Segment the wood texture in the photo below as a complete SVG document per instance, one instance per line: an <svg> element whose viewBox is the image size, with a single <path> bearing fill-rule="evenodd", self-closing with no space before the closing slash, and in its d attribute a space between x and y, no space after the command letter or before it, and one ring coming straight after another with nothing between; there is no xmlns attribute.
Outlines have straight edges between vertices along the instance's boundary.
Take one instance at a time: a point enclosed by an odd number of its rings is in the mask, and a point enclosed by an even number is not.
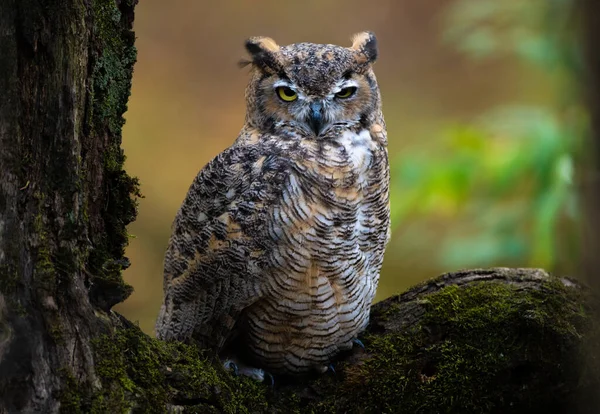
<svg viewBox="0 0 600 414"><path fill-rule="evenodd" d="M121 130L135 54L131 29L134 1L7 0L0 3L0 228L0 412L57 412L64 389L75 386L91 390L97 381L90 340L101 331L102 325L94 314L97 309L106 309L125 298L132 291L120 278L126 236L124 226L135 216L135 204L131 202L130 193L135 193L135 181L122 172Z"/></svg>

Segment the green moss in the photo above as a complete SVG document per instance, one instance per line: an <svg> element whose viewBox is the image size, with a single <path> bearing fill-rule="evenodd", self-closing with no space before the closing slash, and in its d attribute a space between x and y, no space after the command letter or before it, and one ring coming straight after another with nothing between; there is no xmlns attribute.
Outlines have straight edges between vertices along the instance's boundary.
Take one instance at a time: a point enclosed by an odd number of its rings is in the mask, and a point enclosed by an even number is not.
<svg viewBox="0 0 600 414"><path fill-rule="evenodd" d="M123 168L125 156L121 147L121 133L124 122L123 114L127 109L127 102L130 92L133 67L136 60L135 37L130 28L129 20L132 16L133 2L121 2L117 7L117 2L110 0L93 0L94 20L94 32L96 48L92 57L93 64L92 83L87 124L91 127L91 133L107 144L104 149L103 170L106 203L101 212L104 225L104 233L93 236L95 248L91 251L88 261L88 266L94 278L90 295L95 304L106 310L129 296L133 289L122 280L121 271L128 266L128 262L123 256L128 241L126 226L136 219L137 211L137 198L141 197L138 179L128 175Z"/></svg>
<svg viewBox="0 0 600 414"><path fill-rule="evenodd" d="M70 369L66 368L61 370L61 377L64 385L59 396L60 406L61 413L66 413L75 414L82 413L81 407L82 403L81 397L78 390L78 384Z"/></svg>
<svg viewBox="0 0 600 414"><path fill-rule="evenodd" d="M18 304L15 293L18 286L21 281L21 277L19 273L18 263L20 263L21 252L18 243L14 242L3 243L0 249L3 249L4 258L3 263L0 267L0 291L4 296L8 306L13 307ZM5 222L4 226L9 227L4 229L6 235L17 231L17 224L14 222ZM0 202L4 202L1 199L4 196L0 195ZM2 206L0 206L0 211L2 211Z"/></svg>
<svg viewBox="0 0 600 414"><path fill-rule="evenodd" d="M43 216L41 212L35 217L33 225L34 231L38 239L35 263L34 280L35 280L36 288L50 291L55 285L55 277L56 275L53 262L50 253L51 249L50 249L46 227L43 221ZM42 203L40 200L40 206Z"/></svg>
<svg viewBox="0 0 600 414"><path fill-rule="evenodd" d="M134 46L134 34L127 27L122 11L117 7L117 3L111 0L94 0L93 5L95 19L94 31L100 47L93 70L93 82L94 102L92 116L92 121L96 130L103 130L107 127L109 132L118 136L124 123L122 115L127 109L127 102L130 92L133 67L137 57L137 52ZM109 163L108 168L120 169L120 163L116 159L114 164ZM131 7L131 5L124 4L123 6Z"/></svg>
<svg viewBox="0 0 600 414"><path fill-rule="evenodd" d="M6 265L2 265L0 268L0 292L10 297L13 293L20 279L18 274L13 266Z"/></svg>
<svg viewBox="0 0 600 414"><path fill-rule="evenodd" d="M102 384L102 390L91 398L86 409L93 413L107 412L118 413L125 412L162 413L170 400L185 407L187 412L244 413L261 412L267 408L266 395L266 387L247 378L236 378L225 372L219 364L215 364L195 346L181 343L167 343L148 337L135 326L102 336L94 341L96 370Z"/></svg>
<svg viewBox="0 0 600 414"><path fill-rule="evenodd" d="M38 290L40 298L57 301L59 295L57 281L59 273L63 275L67 274L67 269L60 266L60 272L56 272L58 263L56 255L52 255L49 237L46 224L44 222L44 215L42 214L43 196L37 195L37 199L40 211L34 219L33 225L35 233L37 237L37 243L34 272L33 276L35 289ZM47 325L47 331L52 338L58 343L63 343L64 339L62 322L58 310L55 306L45 306L45 321ZM69 253L68 257L72 257Z"/></svg>
<svg viewBox="0 0 600 414"><path fill-rule="evenodd" d="M590 329L591 320L589 311L581 308L582 299L576 289L567 289L557 281L546 283L542 291L524 290L505 284L482 283L463 288L451 286L426 297L426 313L421 322L409 331L385 335L368 334L364 341L371 356L362 364L347 367L345 380L340 389L334 380L323 378L319 385L324 393L331 392L333 396L310 408L316 412L343 412L351 409L355 412L459 413L530 412L536 411L561 412L568 399L586 380L580 377L583 358L582 335Z"/></svg>
<svg viewBox="0 0 600 414"><path fill-rule="evenodd" d="M25 315L25 308L20 302L17 290L22 282L21 276L19 273L18 263L20 263L20 253L18 243L10 242L3 245L5 258L4 262L0 267L0 291L5 300L6 306L17 314L21 316ZM6 229L6 234L11 234L10 229ZM13 222L12 224L13 228L15 225Z"/></svg>
<svg viewBox="0 0 600 414"><path fill-rule="evenodd" d="M180 405L187 413L330 413L345 412L368 413L492 413L565 412L565 406L578 391L598 385L591 370L581 370L584 347L582 338L594 331L587 294L572 288L565 288L558 280L542 283L542 290L525 289L508 284L485 282L462 287L451 286L420 300L426 311L418 324L408 329L386 334L367 332L363 338L367 353L360 363L339 362L336 366L337 375L323 375L294 388L277 383L275 393L264 385L245 377L237 378L224 371L220 363L213 360L195 346L181 343L167 343L148 337L135 325L117 329L93 341L95 365L102 388L92 396L81 396L73 392L64 396L65 406L78 407L83 412L100 413L106 412L163 413L168 404Z"/></svg>
<svg viewBox="0 0 600 414"><path fill-rule="evenodd" d="M9 260L7 265L0 266L0 291L4 296L7 307L20 316L24 316L26 313L25 307L20 302L17 295L15 294L17 287L21 280L14 263Z"/></svg>

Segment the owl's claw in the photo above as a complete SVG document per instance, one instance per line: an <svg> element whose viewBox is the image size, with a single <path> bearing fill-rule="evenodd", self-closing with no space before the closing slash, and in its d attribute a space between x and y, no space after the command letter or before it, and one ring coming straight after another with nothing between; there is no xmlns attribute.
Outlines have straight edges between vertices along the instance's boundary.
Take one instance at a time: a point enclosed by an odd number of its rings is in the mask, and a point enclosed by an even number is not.
<svg viewBox="0 0 600 414"><path fill-rule="evenodd" d="M252 367L247 365L241 361L234 359L226 359L223 363L224 368L229 371L232 371L233 376L244 376L249 377L258 382L265 382L265 376L269 376L271 384L274 384L274 380L271 374L267 373L263 369Z"/></svg>
<svg viewBox="0 0 600 414"><path fill-rule="evenodd" d="M234 361L230 360L226 360L223 365L224 365L225 369L234 371L233 372L234 377L235 376L239 376L239 370L237 365Z"/></svg>
<svg viewBox="0 0 600 414"><path fill-rule="evenodd" d="M327 370L332 372L335 376L336 372L334 368L333 364L329 364L331 365L328 365Z"/></svg>
<svg viewBox="0 0 600 414"><path fill-rule="evenodd" d="M266 382L268 377L270 383L270 387L273 388L274 386L274 379L273 375L266 371L264 371L264 377L263 382Z"/></svg>
<svg viewBox="0 0 600 414"><path fill-rule="evenodd" d="M352 341L353 343L357 345L364 350L365 350L365 347L363 343L360 339L356 338L355 337Z"/></svg>

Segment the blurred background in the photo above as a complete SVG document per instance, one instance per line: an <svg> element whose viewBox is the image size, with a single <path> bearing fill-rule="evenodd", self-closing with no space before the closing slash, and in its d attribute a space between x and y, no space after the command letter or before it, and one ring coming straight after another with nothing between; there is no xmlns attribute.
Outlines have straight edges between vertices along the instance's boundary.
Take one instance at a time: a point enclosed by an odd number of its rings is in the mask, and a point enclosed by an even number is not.
<svg viewBox="0 0 600 414"><path fill-rule="evenodd" d="M237 61L244 57L243 40L252 35L272 36L280 45L305 41L350 45L350 36L357 31L374 30L379 38L380 56L375 68L382 93L392 171L391 189L393 237L388 247L377 296L377 301L439 274L469 267L508 266L540 267L562 275L578 276L581 251L581 205L577 194L578 162L588 128L588 116L580 97L581 59L573 34L572 0L313 0L293 3L269 0L215 2L188 0L145 0L137 6L135 26L138 54L123 141L129 173L140 178L145 198L140 200L138 220L129 227L131 238L127 253L133 263L123 276L135 289L133 296L115 308L151 334L162 298L162 262L174 216L196 174L209 160L232 143L243 124L245 111L244 92L248 71L237 67Z"/></svg>

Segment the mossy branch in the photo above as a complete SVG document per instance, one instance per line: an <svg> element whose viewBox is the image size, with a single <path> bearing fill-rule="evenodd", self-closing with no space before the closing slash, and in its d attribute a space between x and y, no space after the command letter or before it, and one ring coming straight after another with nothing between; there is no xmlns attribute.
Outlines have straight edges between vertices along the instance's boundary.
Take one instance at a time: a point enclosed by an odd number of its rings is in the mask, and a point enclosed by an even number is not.
<svg viewBox="0 0 600 414"><path fill-rule="evenodd" d="M576 399L600 384L594 370L584 364L586 347L598 338L592 317L595 304L590 292L571 280L555 278L538 269L508 269L502 268L446 274L379 303L374 306L369 327L362 337L366 350L358 348L340 357L335 366L336 372L293 382L276 379L274 388L246 378L236 378L222 368L220 363L194 347L179 343L164 343L148 337L135 326L113 313L116 329L96 342L97 361L105 395L99 401L118 401L111 409L119 411L160 412L166 411L244 413L266 412L281 413L299 412L412 413L501 413L538 412L555 413L572 412ZM96 395L90 402L92 409L98 399Z"/></svg>

